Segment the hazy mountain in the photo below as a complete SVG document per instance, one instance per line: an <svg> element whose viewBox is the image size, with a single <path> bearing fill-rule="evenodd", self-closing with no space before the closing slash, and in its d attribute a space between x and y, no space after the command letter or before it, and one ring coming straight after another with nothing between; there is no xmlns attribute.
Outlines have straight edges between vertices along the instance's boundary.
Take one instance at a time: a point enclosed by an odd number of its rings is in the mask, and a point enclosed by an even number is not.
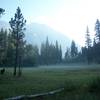
<svg viewBox="0 0 100 100"><path fill-rule="evenodd" d="M72 41L61 33L54 30L48 26L43 24L33 23L32 24L26 25L25 38L26 39L28 43L30 43L34 45L38 45L39 49L41 45L41 43L42 43L46 41L46 37L48 37L50 43L55 43L56 39L59 43L60 44L61 44L63 52L65 52L67 46L70 46L70 42ZM5 28L3 29L9 28L9 23L2 21L0 21L0 28Z"/></svg>
<svg viewBox="0 0 100 100"><path fill-rule="evenodd" d="M69 46L70 46L70 44L71 40L67 37L61 33L54 30L48 26L43 24L33 23L27 26L26 35L26 39L29 43L36 44L40 47L41 43L46 41L46 37L48 37L50 43L55 43L56 39L59 43L59 45L60 43L64 52L65 52L66 47Z"/></svg>

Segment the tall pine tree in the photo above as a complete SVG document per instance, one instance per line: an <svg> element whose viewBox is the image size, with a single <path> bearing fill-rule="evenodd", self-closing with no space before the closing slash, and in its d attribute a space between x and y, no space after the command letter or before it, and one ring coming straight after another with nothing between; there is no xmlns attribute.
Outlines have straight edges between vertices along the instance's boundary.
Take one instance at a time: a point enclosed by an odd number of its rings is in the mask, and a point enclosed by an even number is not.
<svg viewBox="0 0 100 100"><path fill-rule="evenodd" d="M96 30L95 38L95 42L93 47L95 50L94 51L95 57L95 61L98 63L100 63L100 22L98 18L95 25L95 32Z"/></svg>
<svg viewBox="0 0 100 100"><path fill-rule="evenodd" d="M72 40L71 47L71 56L72 58L76 56L78 52L76 45L74 40Z"/></svg>
<svg viewBox="0 0 100 100"><path fill-rule="evenodd" d="M11 29L10 30L12 34L12 36L14 40L13 42L15 47L15 58L14 73L14 77L16 74L16 68L19 67L18 75L20 76L21 75L20 62L20 54L22 53L20 53L22 49L21 48L23 43L24 46L24 39L23 41L24 35L25 27L24 27L26 23L26 21L23 16L21 12L21 9L18 7L16 12L14 18L10 18L12 19L9 21Z"/></svg>
<svg viewBox="0 0 100 100"><path fill-rule="evenodd" d="M90 36L88 27L87 25L86 34L86 41L85 41L87 52L87 59L88 65L90 63L92 54L90 53L92 52L91 45L92 42Z"/></svg>
<svg viewBox="0 0 100 100"><path fill-rule="evenodd" d="M87 48L90 48L91 46L92 41L91 40L88 27L87 25L86 34L86 39L85 43Z"/></svg>
<svg viewBox="0 0 100 100"><path fill-rule="evenodd" d="M96 42L99 42L100 44L100 21L97 19L95 26L95 30L96 32L95 36L96 38Z"/></svg>

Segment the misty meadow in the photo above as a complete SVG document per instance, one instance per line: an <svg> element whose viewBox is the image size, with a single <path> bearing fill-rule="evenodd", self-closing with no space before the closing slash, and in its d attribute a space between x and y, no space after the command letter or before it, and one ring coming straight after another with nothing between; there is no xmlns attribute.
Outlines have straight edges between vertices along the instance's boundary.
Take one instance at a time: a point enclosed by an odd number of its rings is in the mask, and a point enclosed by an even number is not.
<svg viewBox="0 0 100 100"><path fill-rule="evenodd" d="M82 0L71 1L69 0L47 0L49 1L41 0L34 1L30 0L14 0L16 1L10 0L8 2L5 0L1 0L0 7L0 100L100 100L100 41L100 26L99 13L95 13L100 7L96 6L94 7L95 11L92 6L100 4L98 0L93 1L87 0L82 1ZM92 9L92 13L90 12Z"/></svg>

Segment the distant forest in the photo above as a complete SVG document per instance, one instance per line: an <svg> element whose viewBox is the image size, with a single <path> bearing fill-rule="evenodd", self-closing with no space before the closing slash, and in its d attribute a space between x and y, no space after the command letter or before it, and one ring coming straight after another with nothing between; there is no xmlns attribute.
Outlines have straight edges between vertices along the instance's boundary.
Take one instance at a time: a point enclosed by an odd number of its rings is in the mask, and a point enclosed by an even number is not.
<svg viewBox="0 0 100 100"><path fill-rule="evenodd" d="M72 40L70 48L69 46L68 48L66 44L66 51L64 55L64 57L62 57L62 49L60 43L59 45L59 41L56 41L55 44L49 43L49 37L47 37L44 43L41 43L41 48L39 49L37 45L28 44L24 38L25 36L24 32L25 30L26 21L23 17L23 16L19 7L18 7L16 12L14 18L11 18L10 22L9 20L10 28L8 32L8 30L0 29L0 66L8 67L19 66L29 67L41 65L59 64L64 63L64 64L69 63L74 63L81 62L90 64L91 63L100 63L100 22L97 18L96 24L94 25L95 29L95 36L92 42L91 35L90 37L88 26L86 30L86 34L84 37L86 38L85 45L83 48L82 46L80 50L79 50L74 40ZM4 11L1 7L0 9L0 17L2 16L5 10Z"/></svg>

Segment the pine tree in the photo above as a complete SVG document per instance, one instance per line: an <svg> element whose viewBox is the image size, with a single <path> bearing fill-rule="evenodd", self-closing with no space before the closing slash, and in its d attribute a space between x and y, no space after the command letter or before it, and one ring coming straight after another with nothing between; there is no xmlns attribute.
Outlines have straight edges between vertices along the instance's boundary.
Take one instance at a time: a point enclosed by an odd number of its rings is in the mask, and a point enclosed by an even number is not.
<svg viewBox="0 0 100 100"><path fill-rule="evenodd" d="M100 44L100 21L97 19L95 26L95 30L96 32L95 36L96 38L96 42L99 42Z"/></svg>
<svg viewBox="0 0 100 100"><path fill-rule="evenodd" d="M60 44L59 53L59 63L63 62L62 61L62 49Z"/></svg>
<svg viewBox="0 0 100 100"><path fill-rule="evenodd" d="M71 47L71 56L72 58L76 56L78 52L77 49L76 45L74 40L72 40Z"/></svg>
<svg viewBox="0 0 100 100"><path fill-rule="evenodd" d="M92 42L90 36L88 27L87 25L86 36L86 42L85 40L87 51L87 60L89 65L91 58L92 55L91 52L92 52L91 45Z"/></svg>
<svg viewBox="0 0 100 100"><path fill-rule="evenodd" d="M15 61L14 74L15 77L16 73L16 68L19 67L19 71L18 73L19 77L21 73L20 64L20 59L19 58L22 45L23 43L24 45L24 39L23 41L24 35L24 33L25 27L24 27L26 23L26 21L23 16L19 7L18 7L16 12L14 18L10 18L12 19L9 21L11 29L10 30L12 34L12 36L14 40L13 42L15 46Z"/></svg>
<svg viewBox="0 0 100 100"><path fill-rule="evenodd" d="M3 29L1 29L0 34L0 64L4 63L3 62L4 57L5 53L4 54L5 47L4 49L5 39L6 38L5 35L7 34L5 34ZM0 8L0 18L1 16L2 15L3 15L5 11L4 9Z"/></svg>
<svg viewBox="0 0 100 100"><path fill-rule="evenodd" d="M66 50L64 59L66 60L64 61L68 61L70 58L70 48L67 47Z"/></svg>
<svg viewBox="0 0 100 100"><path fill-rule="evenodd" d="M58 41L56 41L55 48L55 58L57 64L59 61L59 52Z"/></svg>
<svg viewBox="0 0 100 100"><path fill-rule="evenodd" d="M3 65L5 61L7 52L7 30L5 30L4 32L3 27L0 32L0 64L2 64Z"/></svg>
<svg viewBox="0 0 100 100"><path fill-rule="evenodd" d="M88 27L87 25L86 35L86 39L85 43L87 48L90 48L91 46L92 41L91 40Z"/></svg>
<svg viewBox="0 0 100 100"><path fill-rule="evenodd" d="M96 62L97 58L98 53L97 55L98 51L97 53L97 45L94 37L93 44L93 48L92 46L93 50L93 55L92 53L94 62Z"/></svg>
<svg viewBox="0 0 100 100"><path fill-rule="evenodd" d="M45 62L45 44L43 43L41 44L40 55L40 64L44 64Z"/></svg>
<svg viewBox="0 0 100 100"><path fill-rule="evenodd" d="M49 62L49 56L50 54L49 49L50 51L49 46L49 41L47 36L45 46L45 61L48 66Z"/></svg>
<svg viewBox="0 0 100 100"><path fill-rule="evenodd" d="M7 52L6 61L6 65L11 67L14 66L14 59L15 49L15 45L13 44L14 40L11 33L9 33L7 39Z"/></svg>
<svg viewBox="0 0 100 100"><path fill-rule="evenodd" d="M33 46L32 44L26 44L24 49L25 51L24 55L22 56L24 56L23 59L24 64L23 65L27 67L32 66L37 66L39 62L39 50L37 46Z"/></svg>

